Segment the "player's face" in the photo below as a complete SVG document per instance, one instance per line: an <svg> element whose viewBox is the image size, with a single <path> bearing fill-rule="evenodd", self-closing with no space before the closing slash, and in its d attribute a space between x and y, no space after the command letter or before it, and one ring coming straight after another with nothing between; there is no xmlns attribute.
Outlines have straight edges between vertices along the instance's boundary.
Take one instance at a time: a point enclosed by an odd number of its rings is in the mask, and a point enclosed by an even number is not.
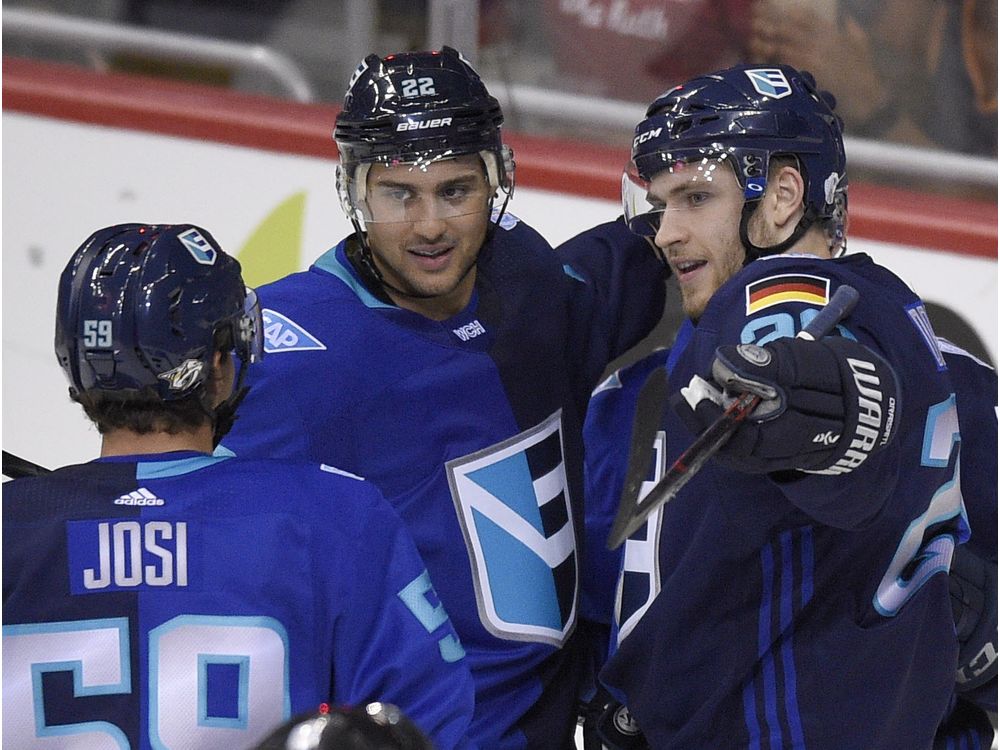
<svg viewBox="0 0 1000 750"><path fill-rule="evenodd" d="M728 167L718 171L714 179L708 179L692 165L679 165L672 171L664 171L655 176L648 189L648 201L663 209L654 241L664 252L671 269L679 283L685 314L694 321L701 316L714 293L743 266L745 252L738 235L743 197L735 176Z"/></svg>
<svg viewBox="0 0 1000 750"><path fill-rule="evenodd" d="M372 165L367 178L367 209L371 218L366 220L368 240L375 263L388 284L417 297L406 296L387 290L396 303L433 319L441 320L460 312L470 299L475 279L475 263L486 236L490 193L481 159L476 154L431 163L422 167L406 164L392 166Z"/></svg>

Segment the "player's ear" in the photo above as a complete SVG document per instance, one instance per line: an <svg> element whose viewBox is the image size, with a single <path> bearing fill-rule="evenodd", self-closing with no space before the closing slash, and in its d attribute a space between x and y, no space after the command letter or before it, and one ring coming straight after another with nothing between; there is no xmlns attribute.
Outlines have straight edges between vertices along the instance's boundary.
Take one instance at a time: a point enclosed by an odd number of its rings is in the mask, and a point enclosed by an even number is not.
<svg viewBox="0 0 1000 750"><path fill-rule="evenodd" d="M805 196L805 184L801 174L795 167L787 164L778 167L777 173L772 175L764 198L765 206L769 219L777 229L794 228L803 212L803 204Z"/></svg>

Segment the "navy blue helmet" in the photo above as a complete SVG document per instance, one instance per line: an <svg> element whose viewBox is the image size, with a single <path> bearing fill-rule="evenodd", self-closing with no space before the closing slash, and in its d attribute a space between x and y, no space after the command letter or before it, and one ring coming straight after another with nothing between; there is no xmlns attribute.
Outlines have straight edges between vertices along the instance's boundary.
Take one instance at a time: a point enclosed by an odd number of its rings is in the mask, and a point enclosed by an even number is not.
<svg viewBox="0 0 1000 750"><path fill-rule="evenodd" d="M483 160L488 181L492 190L503 189L509 196L513 188L514 165L511 152L502 142L500 131L503 117L499 103L488 91L477 73L456 50L446 46L439 51L411 52L387 55L384 59L374 54L366 57L351 78L342 111L337 116L334 135L340 154L341 165L338 171L338 187L345 211L362 228L366 219L365 202L367 166L376 163L387 165L410 164L421 167L437 160L478 153Z"/></svg>
<svg viewBox="0 0 1000 750"><path fill-rule="evenodd" d="M744 64L692 79L665 92L648 107L645 119L636 126L632 149L632 160L623 179L623 200L630 227L642 234L655 234L659 217L644 204L646 188L656 175L679 164L730 162L745 198L741 235L750 257L785 251L813 222L825 222L835 251L843 248L847 197L846 163L840 118L833 112L835 101L830 93L819 91L812 76L786 65L765 66ZM782 155L794 156L805 181L804 221L789 240L772 248L756 248L746 237L746 224L766 186L770 159Z"/></svg>
<svg viewBox="0 0 1000 750"><path fill-rule="evenodd" d="M252 750L434 750L433 746L421 732L394 705L382 703L372 703L363 707L351 708L332 708L314 713L296 716L279 727Z"/></svg>
<svg viewBox="0 0 1000 750"><path fill-rule="evenodd" d="M262 329L255 294L244 286L239 263L224 252L208 231L189 224L149 225L134 223L107 227L92 234L75 253L62 273L59 286L56 319L55 351L75 396L94 389L110 396L152 388L162 401L169 401L203 394L218 341L228 340L244 366L260 358Z"/></svg>

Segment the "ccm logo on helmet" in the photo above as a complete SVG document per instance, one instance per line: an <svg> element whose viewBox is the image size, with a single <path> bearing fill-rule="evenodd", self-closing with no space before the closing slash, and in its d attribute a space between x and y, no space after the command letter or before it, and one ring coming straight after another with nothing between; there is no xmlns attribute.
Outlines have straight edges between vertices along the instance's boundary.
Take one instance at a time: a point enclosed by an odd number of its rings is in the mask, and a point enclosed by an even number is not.
<svg viewBox="0 0 1000 750"><path fill-rule="evenodd" d="M633 142L633 148L661 134L662 128L658 127L647 131L636 136Z"/></svg>
<svg viewBox="0 0 1000 750"><path fill-rule="evenodd" d="M437 128L452 124L452 117L446 118L439 118L417 122L410 121L397 124L396 132L403 131Z"/></svg>

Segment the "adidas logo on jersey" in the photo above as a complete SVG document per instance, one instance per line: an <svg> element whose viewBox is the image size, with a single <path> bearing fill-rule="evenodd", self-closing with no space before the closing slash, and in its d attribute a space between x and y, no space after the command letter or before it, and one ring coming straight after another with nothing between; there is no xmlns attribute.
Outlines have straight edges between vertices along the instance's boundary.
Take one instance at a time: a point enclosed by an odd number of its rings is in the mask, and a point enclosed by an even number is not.
<svg viewBox="0 0 1000 750"><path fill-rule="evenodd" d="M161 506L165 504L164 500L156 496L144 487L137 490L123 495L114 500L114 505L139 506Z"/></svg>
<svg viewBox="0 0 1000 750"><path fill-rule="evenodd" d="M467 341L480 335L486 332L482 324L477 319L458 328L453 329L453 333L462 341Z"/></svg>

